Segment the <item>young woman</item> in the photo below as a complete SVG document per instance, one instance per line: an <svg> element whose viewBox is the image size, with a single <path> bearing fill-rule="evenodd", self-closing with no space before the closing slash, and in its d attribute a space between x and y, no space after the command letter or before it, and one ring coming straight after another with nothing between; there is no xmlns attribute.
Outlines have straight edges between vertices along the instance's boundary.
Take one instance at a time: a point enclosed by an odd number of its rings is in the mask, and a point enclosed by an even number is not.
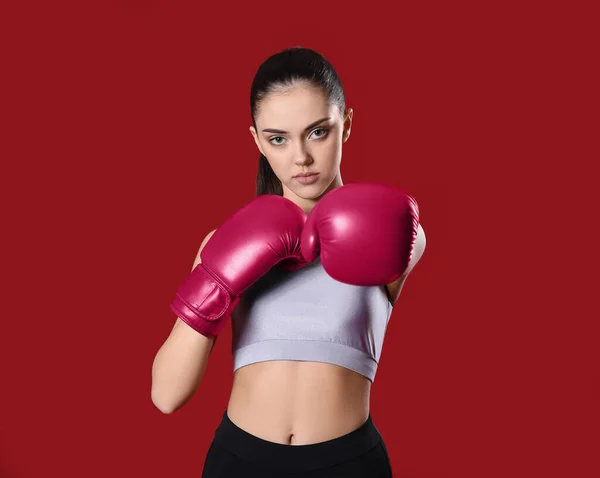
<svg viewBox="0 0 600 478"><path fill-rule="evenodd" d="M418 206L411 196L391 186L369 183L343 185L340 169L342 146L350 135L353 111L346 108L343 86L332 65L317 51L296 47L271 56L258 69L251 88L252 136L260 152L256 198L204 237L190 275L180 287L170 308L179 316L170 335L157 354L153 365L152 400L165 414L177 410L192 396L202 379L211 349L230 315L232 320L234 368L234 381L229 403L206 458L203 478L238 477L391 477L392 473L386 447L370 415L370 386L374 379L389 316L406 278L425 250L425 236L418 219Z"/></svg>

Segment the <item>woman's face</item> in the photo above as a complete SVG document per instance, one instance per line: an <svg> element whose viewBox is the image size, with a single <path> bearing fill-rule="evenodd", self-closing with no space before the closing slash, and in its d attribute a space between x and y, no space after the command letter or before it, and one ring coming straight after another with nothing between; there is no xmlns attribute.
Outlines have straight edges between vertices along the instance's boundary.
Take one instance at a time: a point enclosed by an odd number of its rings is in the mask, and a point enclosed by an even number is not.
<svg viewBox="0 0 600 478"><path fill-rule="evenodd" d="M270 93L260 102L255 120L257 129L249 128L260 151L267 159L275 174L282 183L284 196L301 203L307 203L317 199L329 190L342 185L340 174L340 165L342 154L342 145L349 137L352 118L352 110L347 110L344 118L337 106L329 103L326 95L319 89L307 84L298 84L287 89ZM303 173L317 173L313 176L305 178L297 176Z"/></svg>

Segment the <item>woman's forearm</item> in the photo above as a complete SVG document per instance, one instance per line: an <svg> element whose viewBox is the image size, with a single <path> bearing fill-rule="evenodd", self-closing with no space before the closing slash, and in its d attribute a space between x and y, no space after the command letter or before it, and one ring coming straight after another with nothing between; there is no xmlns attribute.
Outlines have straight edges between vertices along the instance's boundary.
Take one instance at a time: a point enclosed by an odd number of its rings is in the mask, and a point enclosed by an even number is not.
<svg viewBox="0 0 600 478"><path fill-rule="evenodd" d="M152 383L151 398L156 407L164 413L171 413L177 410L189 400L200 384L204 375L209 356L215 339L206 337L198 333L178 318L176 323L169 336L159 350L154 360L152 368Z"/></svg>

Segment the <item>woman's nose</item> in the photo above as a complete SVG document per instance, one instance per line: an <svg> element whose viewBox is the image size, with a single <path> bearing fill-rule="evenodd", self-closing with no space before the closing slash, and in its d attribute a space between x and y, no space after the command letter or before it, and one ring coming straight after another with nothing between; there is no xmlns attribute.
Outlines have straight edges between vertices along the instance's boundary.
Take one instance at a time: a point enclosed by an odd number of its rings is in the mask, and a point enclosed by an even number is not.
<svg viewBox="0 0 600 478"><path fill-rule="evenodd" d="M294 163L297 165L307 165L312 164L313 160L311 156L308 152L306 148L302 146L299 146L295 152L294 155Z"/></svg>

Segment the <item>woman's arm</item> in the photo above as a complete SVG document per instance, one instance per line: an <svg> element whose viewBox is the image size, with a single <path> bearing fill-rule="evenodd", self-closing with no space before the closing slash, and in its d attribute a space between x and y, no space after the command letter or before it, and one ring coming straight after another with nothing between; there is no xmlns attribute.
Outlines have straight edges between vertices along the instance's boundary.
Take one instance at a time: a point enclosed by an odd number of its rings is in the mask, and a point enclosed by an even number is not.
<svg viewBox="0 0 600 478"><path fill-rule="evenodd" d="M159 350L154 360L152 368L152 381L151 398L156 407L166 414L174 412L186 403L192 396L202 381L210 353L216 340L200 334L184 323L181 319L177 318L171 333ZM193 265L192 270L201 262L200 253L215 231L213 229L204 239L200 247Z"/></svg>
<svg viewBox="0 0 600 478"><path fill-rule="evenodd" d="M400 295L406 279L411 271L416 265L423 255L426 245L426 238L425 233L420 223L419 223L415 242L412 255L406 270L400 278L393 282L387 285L388 293L392 306L396 302Z"/></svg>

